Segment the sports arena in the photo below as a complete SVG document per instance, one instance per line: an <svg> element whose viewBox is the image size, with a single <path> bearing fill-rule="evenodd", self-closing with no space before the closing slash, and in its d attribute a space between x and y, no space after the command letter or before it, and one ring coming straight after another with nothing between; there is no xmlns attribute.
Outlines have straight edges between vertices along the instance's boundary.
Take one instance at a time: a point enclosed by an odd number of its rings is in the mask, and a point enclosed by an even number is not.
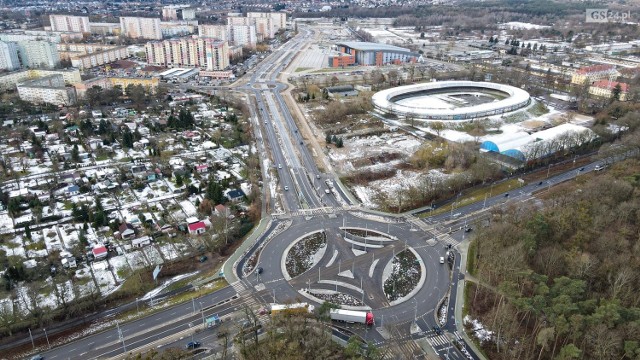
<svg viewBox="0 0 640 360"><path fill-rule="evenodd" d="M507 85L487 82L459 81L441 81L397 87L381 91L373 95L372 100L375 110L384 114L392 114L404 119L409 118L421 120L464 121L507 113L523 108L530 104L530 95L524 90Z"/></svg>

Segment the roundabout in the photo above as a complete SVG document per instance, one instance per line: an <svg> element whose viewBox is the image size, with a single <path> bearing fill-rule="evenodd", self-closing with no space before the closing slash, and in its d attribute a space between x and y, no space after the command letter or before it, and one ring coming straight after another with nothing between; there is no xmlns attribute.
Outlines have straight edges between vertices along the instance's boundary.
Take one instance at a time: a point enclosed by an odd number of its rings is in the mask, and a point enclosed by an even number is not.
<svg viewBox="0 0 640 360"><path fill-rule="evenodd" d="M531 103L530 95L526 91L516 87L502 84L487 82L461 81L442 81L395 87L378 92L372 96L372 102L376 111L382 114L390 114L402 119L410 119L433 121L468 121L479 118L508 113L525 107Z"/></svg>
<svg viewBox="0 0 640 360"><path fill-rule="evenodd" d="M422 318L428 323L436 325L434 306L447 296L449 285L449 266L438 261L447 251L432 241L433 235L395 218L368 218L354 215L346 210L330 216L315 216L311 222L308 218L294 218L286 231L268 240L261 250L257 266L263 269L261 274L254 272L247 275L242 281L262 293L263 301L272 303L298 301L307 302L319 306L326 300L349 310L369 310L375 315L377 328L385 323L393 324L408 323Z"/></svg>

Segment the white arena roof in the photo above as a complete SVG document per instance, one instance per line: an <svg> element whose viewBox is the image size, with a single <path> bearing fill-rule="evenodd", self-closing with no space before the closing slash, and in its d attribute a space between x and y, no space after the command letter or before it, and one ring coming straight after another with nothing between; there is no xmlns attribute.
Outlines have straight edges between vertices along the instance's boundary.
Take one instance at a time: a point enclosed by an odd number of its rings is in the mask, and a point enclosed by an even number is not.
<svg viewBox="0 0 640 360"><path fill-rule="evenodd" d="M382 51L403 52L411 52L411 50L404 48L392 45L378 43L366 42L341 42L335 44L339 46L343 45L350 48L362 51Z"/></svg>
<svg viewBox="0 0 640 360"><path fill-rule="evenodd" d="M530 97L527 91L507 85L487 82L459 81L442 81L397 87L381 91L373 95L372 100L375 109L380 112L394 114L400 117L405 117L409 116L424 120L468 120L501 114L519 109L526 106L530 103ZM413 93L441 90L449 88L452 90L461 89L477 88L478 91L487 90L497 91L506 94L506 98L498 101L466 107L460 107L449 109L415 106L396 103L393 99Z"/></svg>

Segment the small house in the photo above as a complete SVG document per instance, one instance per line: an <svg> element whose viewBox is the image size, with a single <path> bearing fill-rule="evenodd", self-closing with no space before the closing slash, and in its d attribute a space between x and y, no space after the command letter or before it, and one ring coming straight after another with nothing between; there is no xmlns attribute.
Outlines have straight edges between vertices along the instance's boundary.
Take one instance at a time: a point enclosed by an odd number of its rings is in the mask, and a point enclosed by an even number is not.
<svg viewBox="0 0 640 360"><path fill-rule="evenodd" d="M108 254L108 251L106 247L104 246L98 246L91 250L96 261L97 260L101 260L106 258Z"/></svg>
<svg viewBox="0 0 640 360"><path fill-rule="evenodd" d="M140 248L151 244L151 238L148 236L145 236L137 238L131 240L131 244L133 248Z"/></svg>
<svg viewBox="0 0 640 360"><path fill-rule="evenodd" d="M203 234L206 230L205 222L199 221L188 225L188 230L189 234L194 235L198 235Z"/></svg>
<svg viewBox="0 0 640 360"><path fill-rule="evenodd" d="M124 223L119 226L119 230L118 230L122 239L127 240L131 239L135 237L135 231L133 226L129 223Z"/></svg>
<svg viewBox="0 0 640 360"><path fill-rule="evenodd" d="M69 196L73 196L78 195L80 194L80 190L79 186L75 185L72 185L66 188L65 193Z"/></svg>

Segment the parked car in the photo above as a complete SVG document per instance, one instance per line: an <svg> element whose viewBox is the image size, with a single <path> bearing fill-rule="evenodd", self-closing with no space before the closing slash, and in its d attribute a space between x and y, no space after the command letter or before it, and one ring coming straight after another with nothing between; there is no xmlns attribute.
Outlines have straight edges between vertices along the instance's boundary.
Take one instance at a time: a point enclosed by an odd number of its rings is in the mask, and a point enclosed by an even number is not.
<svg viewBox="0 0 640 360"><path fill-rule="evenodd" d="M203 255L204 256L202 256L199 258L199 262L202 263L206 261L207 261L208 257Z"/></svg>

